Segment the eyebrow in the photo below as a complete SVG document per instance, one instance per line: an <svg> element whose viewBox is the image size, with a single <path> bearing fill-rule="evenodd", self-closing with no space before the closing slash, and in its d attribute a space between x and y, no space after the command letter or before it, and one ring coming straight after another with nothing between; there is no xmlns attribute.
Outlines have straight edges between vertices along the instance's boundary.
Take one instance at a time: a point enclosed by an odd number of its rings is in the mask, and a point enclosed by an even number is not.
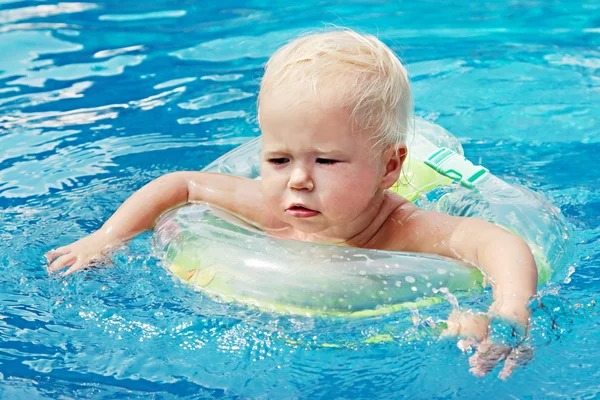
<svg viewBox="0 0 600 400"><path fill-rule="evenodd" d="M349 154L346 150L338 147L328 148L320 148L310 147L307 151L316 155L329 155L327 156L335 155L340 156ZM287 146L283 146L279 147L275 145L269 148L264 146L264 143L261 151L265 154L290 154L294 152Z"/></svg>
<svg viewBox="0 0 600 400"><path fill-rule="evenodd" d="M288 154L290 153L287 149L283 149L269 150L263 148L262 151L263 154Z"/></svg>
<svg viewBox="0 0 600 400"><path fill-rule="evenodd" d="M321 148L312 148L307 151L308 152L318 154L344 153L346 152L342 149L338 148L325 149ZM286 147L278 148L271 148L271 149L263 147L262 151L266 153L292 153L293 151Z"/></svg>

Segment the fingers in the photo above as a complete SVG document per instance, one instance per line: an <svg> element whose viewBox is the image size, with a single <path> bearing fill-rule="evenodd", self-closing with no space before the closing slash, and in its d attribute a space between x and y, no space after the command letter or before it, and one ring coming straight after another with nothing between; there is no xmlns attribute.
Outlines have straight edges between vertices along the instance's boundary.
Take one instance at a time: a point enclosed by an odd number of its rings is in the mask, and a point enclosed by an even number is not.
<svg viewBox="0 0 600 400"><path fill-rule="evenodd" d="M469 339L462 339L464 340L460 340L457 342L457 346L461 351L465 352L470 351L470 349L474 347L476 348L478 346L479 342L475 340Z"/></svg>
<svg viewBox="0 0 600 400"><path fill-rule="evenodd" d="M77 260L77 256L73 253L70 252L62 255L54 260L48 267L48 273L52 274L53 273L70 265Z"/></svg>
<svg viewBox="0 0 600 400"><path fill-rule="evenodd" d="M64 246L65 247L60 247L56 249L54 249L46 253L45 256L48 263L52 263L56 258L69 252L70 251L68 247Z"/></svg>
<svg viewBox="0 0 600 400"><path fill-rule="evenodd" d="M507 357L504 366L502 370L499 374L499 378L503 380L507 379L513 372L513 371L519 367L524 366L530 362L533 357L533 347L524 346L514 349Z"/></svg>
<svg viewBox="0 0 600 400"><path fill-rule="evenodd" d="M63 273L62 272L61 276L65 277L83 268L85 265L82 261L78 259L76 262Z"/></svg>
<svg viewBox="0 0 600 400"><path fill-rule="evenodd" d="M503 380L508 378L514 370L528 363L533 357L533 348L527 345L527 341L525 337L526 333L521 334L513 325L495 326L495 330L491 331L490 321L487 316L474 314L470 312L461 313L454 310L449 316L447 322L447 329L442 332L443 335L454 335L464 338L456 343L461 351L470 351L475 348L475 354L469 358L470 372L475 376L482 377L489 373L500 363L504 361L504 365L498 377ZM509 328L508 333L500 328Z"/></svg>
<svg viewBox="0 0 600 400"><path fill-rule="evenodd" d="M74 252L70 252L59 257L50 264L47 269L49 274L52 274L64 268L69 268L60 275L64 277L69 275L87 266L93 265L97 263L99 260L93 257L85 256L86 257L79 256Z"/></svg>
<svg viewBox="0 0 600 400"><path fill-rule="evenodd" d="M509 348L502 346L498 346L491 343L482 343L479 347L475 355L469 358L469 363L471 366L470 372L475 376L479 376L480 377L485 375L495 368L498 363L506 358L510 350Z"/></svg>
<svg viewBox="0 0 600 400"><path fill-rule="evenodd" d="M49 263L47 271L50 275L60 270L67 268L67 270L60 275L63 276L67 276L86 267L98 264L100 261L104 259L104 254L98 253L96 248L90 248L80 241L70 245L58 248L47 253L46 257Z"/></svg>
<svg viewBox="0 0 600 400"><path fill-rule="evenodd" d="M471 366L470 372L475 376L481 377L492 371L500 361L505 360L504 365L498 376L503 380L507 379L516 369L527 364L533 357L533 348L528 346L523 346L516 348L496 345L492 343L482 343L479 347L475 355L469 358L469 363Z"/></svg>
<svg viewBox="0 0 600 400"><path fill-rule="evenodd" d="M506 380L512 373L517 367L517 362L512 358L509 356L506 360L503 368L499 374L498 377L503 380ZM513 351L511 354L514 353Z"/></svg>

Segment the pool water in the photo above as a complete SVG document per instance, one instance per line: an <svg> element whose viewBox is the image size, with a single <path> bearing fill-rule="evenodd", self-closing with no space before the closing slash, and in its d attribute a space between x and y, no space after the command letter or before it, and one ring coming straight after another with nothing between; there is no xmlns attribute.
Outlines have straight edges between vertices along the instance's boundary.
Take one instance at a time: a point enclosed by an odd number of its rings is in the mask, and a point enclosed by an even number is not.
<svg viewBox="0 0 600 400"><path fill-rule="evenodd" d="M596 298L600 288L600 171L597 160L600 149L600 3L593 1L430 1L408 2L352 1L152 1L71 2L0 0L0 241L0 398L173 398L386 398L562 397L600 397L600 317ZM498 369L482 379L469 374L468 356L449 339L440 339L427 322L443 320L454 306L447 301L438 306L362 320L327 319L274 315L243 306L217 303L172 278L153 253L150 233L142 234L114 256L112 265L63 279L46 275L43 253L95 231L136 188L171 171L199 169L225 152L259 134L255 106L261 67L274 49L297 34L325 24L343 25L377 35L406 61L413 85L417 114L444 126L460 139L468 157L504 179L544 193L563 212L571 229L575 254L569 264L560 266L553 282L538 289L544 307L534 309L531 340L535 348L534 360L505 381L497 379ZM462 308L484 309L490 298L487 292L459 302ZM384 341L367 340L374 337L392 338Z"/></svg>

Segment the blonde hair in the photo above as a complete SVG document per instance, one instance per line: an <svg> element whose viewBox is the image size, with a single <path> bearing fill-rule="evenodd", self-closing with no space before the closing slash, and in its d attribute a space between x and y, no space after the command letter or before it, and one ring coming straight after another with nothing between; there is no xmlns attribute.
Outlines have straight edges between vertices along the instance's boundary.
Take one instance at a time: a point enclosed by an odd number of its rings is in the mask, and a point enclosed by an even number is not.
<svg viewBox="0 0 600 400"><path fill-rule="evenodd" d="M359 129L370 132L376 140L376 144L397 146L405 141L411 126L413 105L407 71L393 51L377 38L371 35L363 35L348 29L343 29L311 34L297 38L276 51L267 62L259 94L259 104L262 95L286 82L301 82L316 95L323 88L334 89L339 99L339 106L351 108L353 121Z"/></svg>

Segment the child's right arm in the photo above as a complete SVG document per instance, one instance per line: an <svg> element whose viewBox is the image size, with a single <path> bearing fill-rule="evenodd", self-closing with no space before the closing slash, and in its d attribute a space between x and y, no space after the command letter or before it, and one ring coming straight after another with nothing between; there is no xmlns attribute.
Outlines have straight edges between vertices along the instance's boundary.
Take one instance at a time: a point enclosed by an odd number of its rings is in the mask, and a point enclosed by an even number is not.
<svg viewBox="0 0 600 400"><path fill-rule="evenodd" d="M259 181L228 175L198 172L177 172L165 175L147 184L127 199L99 230L71 244L48 252L46 256L49 263L48 272L52 273L64 268L69 267L62 275L68 275L102 258L104 254L144 231L152 228L160 215L167 211L190 201L198 201L207 202L226 210L260 226L265 226L265 215Z"/></svg>

